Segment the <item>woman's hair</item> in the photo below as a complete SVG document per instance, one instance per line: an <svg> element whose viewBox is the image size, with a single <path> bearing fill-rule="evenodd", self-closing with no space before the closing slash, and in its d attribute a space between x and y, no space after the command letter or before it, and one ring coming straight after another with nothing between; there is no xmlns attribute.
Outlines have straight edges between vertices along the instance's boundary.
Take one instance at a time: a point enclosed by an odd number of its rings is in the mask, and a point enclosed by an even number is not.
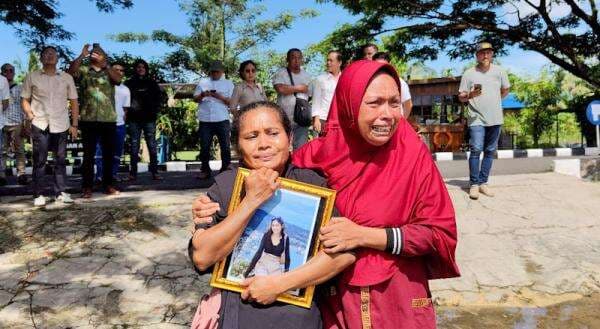
<svg viewBox="0 0 600 329"><path fill-rule="evenodd" d="M257 70L257 67L256 63L252 60L246 60L240 64L238 72L241 79L244 80L245 80L244 75L244 71L249 64L253 65Z"/></svg>
<svg viewBox="0 0 600 329"><path fill-rule="evenodd" d="M281 236L284 237L285 235L285 228L284 223L281 217L274 217L273 219L272 217L269 227L270 228L266 231L265 236L270 236L273 234L272 227L273 222L277 221L282 227Z"/></svg>
<svg viewBox="0 0 600 329"><path fill-rule="evenodd" d="M249 104L241 108L241 109L234 113L232 124L231 137L231 141L232 143L239 153L239 144L238 142L241 124L244 117L248 112L262 108L266 108L276 112L283 127L285 132L289 137L291 134L291 124L290 120L288 116L281 107L274 103L266 101L257 101Z"/></svg>
<svg viewBox="0 0 600 329"><path fill-rule="evenodd" d="M391 60L390 54L386 52L377 52L377 53L373 55L373 60L382 59L388 62L392 61Z"/></svg>
<svg viewBox="0 0 600 329"><path fill-rule="evenodd" d="M364 53L366 49L372 47L374 48L376 52L379 50L377 45L376 45L373 43L368 43L364 45L361 48L361 53Z"/></svg>
<svg viewBox="0 0 600 329"><path fill-rule="evenodd" d="M145 60L141 59L137 59L133 64L134 74L137 75L137 73L135 70L139 64L142 64L145 68L146 72L146 76L149 76L150 72L149 71L149 65Z"/></svg>

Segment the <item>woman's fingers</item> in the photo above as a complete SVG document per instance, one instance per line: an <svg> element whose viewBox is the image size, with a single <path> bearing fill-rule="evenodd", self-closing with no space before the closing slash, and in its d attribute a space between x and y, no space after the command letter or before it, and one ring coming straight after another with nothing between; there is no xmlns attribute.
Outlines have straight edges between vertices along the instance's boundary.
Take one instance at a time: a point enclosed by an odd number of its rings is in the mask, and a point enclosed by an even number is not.
<svg viewBox="0 0 600 329"><path fill-rule="evenodd" d="M320 230L320 232L322 235L326 235L334 231L330 224L327 225L323 226Z"/></svg>
<svg viewBox="0 0 600 329"><path fill-rule="evenodd" d="M339 240L331 238L326 238L322 240L322 244L325 248L329 248L335 246L339 243Z"/></svg>
<svg viewBox="0 0 600 329"><path fill-rule="evenodd" d="M332 225L340 223L347 221L349 221L350 220L344 217L332 217L329 222L329 225Z"/></svg>
<svg viewBox="0 0 600 329"><path fill-rule="evenodd" d="M334 254L339 253L345 251L345 247L344 249L343 246L340 245L336 245L336 246L328 248L324 248L323 251L328 254Z"/></svg>
<svg viewBox="0 0 600 329"><path fill-rule="evenodd" d="M247 278L240 283L241 286L245 288L247 288L255 279L255 277L250 277L252 278Z"/></svg>
<svg viewBox="0 0 600 329"><path fill-rule="evenodd" d="M211 217L194 217L193 221L194 223L194 225L203 224L210 224L213 220L213 218Z"/></svg>
<svg viewBox="0 0 600 329"><path fill-rule="evenodd" d="M241 299L244 300L248 300L250 296L248 289L244 289L241 293Z"/></svg>
<svg viewBox="0 0 600 329"><path fill-rule="evenodd" d="M220 210L220 206L216 203L214 204L206 204L205 208L194 209L194 213L195 217L209 217L213 215Z"/></svg>
<svg viewBox="0 0 600 329"><path fill-rule="evenodd" d="M239 284L244 288L243 291L241 293L241 298L244 300L248 300L252 297L250 292L249 287L251 284L255 279L254 277L250 277L252 278L247 278Z"/></svg>
<svg viewBox="0 0 600 329"><path fill-rule="evenodd" d="M220 207L218 203L212 201L208 196L203 194L197 197L194 201L192 205L192 217L194 220L197 218L211 217L215 212L219 211Z"/></svg>

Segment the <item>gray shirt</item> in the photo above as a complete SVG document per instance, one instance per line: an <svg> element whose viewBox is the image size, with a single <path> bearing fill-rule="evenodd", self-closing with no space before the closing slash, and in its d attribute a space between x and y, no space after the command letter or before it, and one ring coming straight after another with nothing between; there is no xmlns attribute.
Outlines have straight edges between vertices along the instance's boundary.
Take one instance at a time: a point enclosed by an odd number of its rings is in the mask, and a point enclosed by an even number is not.
<svg viewBox="0 0 600 329"><path fill-rule="evenodd" d="M308 95L304 93L297 93L295 97L294 94L288 95L283 95L278 93L277 100L277 104L287 113L289 118L292 119L296 102L296 97L308 100ZM286 68L280 68L274 75L272 81L274 85L280 84L287 85L292 85ZM309 74L305 71L301 69L298 74L292 72L292 76L294 81L294 85L308 85L311 81Z"/></svg>
<svg viewBox="0 0 600 329"><path fill-rule="evenodd" d="M501 103L501 88L505 89L510 87L507 72L495 64L491 64L489 70L485 72L480 71L475 67L466 70L461 79L459 91L468 93L473 90L475 84L481 84L482 94L469 100L469 112L467 117L470 126L480 125L485 126L503 125L503 115Z"/></svg>

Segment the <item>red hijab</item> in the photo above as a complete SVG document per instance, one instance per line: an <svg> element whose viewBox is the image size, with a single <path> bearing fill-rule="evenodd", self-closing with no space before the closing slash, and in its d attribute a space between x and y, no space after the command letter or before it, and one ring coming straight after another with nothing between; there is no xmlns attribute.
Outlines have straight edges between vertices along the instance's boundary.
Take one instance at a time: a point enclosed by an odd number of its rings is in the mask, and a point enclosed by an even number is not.
<svg viewBox="0 0 600 329"><path fill-rule="evenodd" d="M332 103L324 136L307 144L292 155L293 162L297 167L314 169L324 173L331 188L337 190L336 206L342 215L363 226L374 227L402 227L406 225L416 225L431 230L433 253L424 256L429 279L454 277L459 275L454 259L457 237L454 210L445 186L428 150L404 118L397 123L397 129L390 140L383 146L374 146L367 143L360 135L357 123L358 115L363 96L372 78L380 71L390 74L400 87L398 75L392 66L374 61L361 60L353 63L345 69L339 79ZM389 253L366 248L357 251L357 262L343 273L342 280L352 285L361 286L374 285L388 280L398 269L397 257ZM407 243L407 237L403 237L403 242Z"/></svg>

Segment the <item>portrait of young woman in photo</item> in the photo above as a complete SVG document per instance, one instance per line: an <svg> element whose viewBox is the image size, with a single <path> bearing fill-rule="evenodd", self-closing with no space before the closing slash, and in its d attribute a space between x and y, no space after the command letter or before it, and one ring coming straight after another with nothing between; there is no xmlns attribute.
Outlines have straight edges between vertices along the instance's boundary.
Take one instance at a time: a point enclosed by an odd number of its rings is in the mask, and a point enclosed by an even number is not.
<svg viewBox="0 0 600 329"><path fill-rule="evenodd" d="M276 217L271 220L269 228L264 234L259 247L248 267L243 277L277 274L289 271L290 262L289 247L289 238L285 233L285 226L283 221L280 217Z"/></svg>

